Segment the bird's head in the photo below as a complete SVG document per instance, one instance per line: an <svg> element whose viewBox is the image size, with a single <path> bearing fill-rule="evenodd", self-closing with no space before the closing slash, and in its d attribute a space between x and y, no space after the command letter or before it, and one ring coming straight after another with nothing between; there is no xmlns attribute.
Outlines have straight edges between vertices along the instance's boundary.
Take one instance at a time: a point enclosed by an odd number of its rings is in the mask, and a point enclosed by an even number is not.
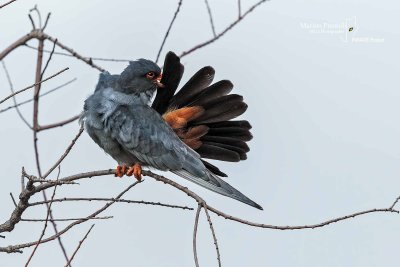
<svg viewBox="0 0 400 267"><path fill-rule="evenodd" d="M121 74L119 78L119 82L120 88L123 92L128 94L137 93L153 93L159 87L165 86L160 82L161 78L161 70L159 66L155 63L149 60L143 59L139 59L135 61L130 61L128 66L126 68Z"/></svg>

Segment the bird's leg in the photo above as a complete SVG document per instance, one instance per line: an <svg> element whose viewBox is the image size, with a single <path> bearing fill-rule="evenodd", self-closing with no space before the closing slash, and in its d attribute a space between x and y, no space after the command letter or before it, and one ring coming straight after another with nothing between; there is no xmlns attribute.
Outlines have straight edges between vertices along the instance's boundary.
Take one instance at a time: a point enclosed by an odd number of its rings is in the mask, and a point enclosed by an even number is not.
<svg viewBox="0 0 400 267"><path fill-rule="evenodd" d="M129 168L126 173L127 176L132 176L132 174L133 174L135 178L139 181L141 181L142 177L142 170L141 165L140 163L136 163L130 167Z"/></svg>
<svg viewBox="0 0 400 267"><path fill-rule="evenodd" d="M121 177L127 173L127 169L126 165L124 165L122 166L118 165L115 171L115 177Z"/></svg>

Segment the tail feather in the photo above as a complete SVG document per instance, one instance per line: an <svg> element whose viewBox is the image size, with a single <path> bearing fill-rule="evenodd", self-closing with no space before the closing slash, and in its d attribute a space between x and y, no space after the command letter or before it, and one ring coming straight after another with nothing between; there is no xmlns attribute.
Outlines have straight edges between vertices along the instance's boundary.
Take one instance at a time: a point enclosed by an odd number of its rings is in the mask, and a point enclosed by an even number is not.
<svg viewBox="0 0 400 267"><path fill-rule="evenodd" d="M250 141L253 137L249 130L238 127L222 127L220 128L209 128L208 135L211 136L227 136L240 139L246 141Z"/></svg>
<svg viewBox="0 0 400 267"><path fill-rule="evenodd" d="M217 160L221 160L231 162L236 162L240 161L240 156L238 152L234 151L233 151L229 149L203 142L203 143L197 150L197 151L201 156L203 158L213 159Z"/></svg>
<svg viewBox="0 0 400 267"><path fill-rule="evenodd" d="M225 144L210 142L203 142L203 146L210 146L217 147L230 150L231 151L235 152L239 154L240 160L244 160L247 159L247 154L246 156L247 151L239 147Z"/></svg>
<svg viewBox="0 0 400 267"><path fill-rule="evenodd" d="M184 170L171 171L181 177L197 184L210 190L220 194L237 200L258 209L263 210L263 209L260 205L253 201L236 189L223 180L207 170L204 177L197 177Z"/></svg>
<svg viewBox="0 0 400 267"><path fill-rule="evenodd" d="M227 174L226 174L219 169L219 168L208 162L204 160L201 160L208 170L209 170L216 175L223 177L227 177Z"/></svg>
<svg viewBox="0 0 400 267"><path fill-rule="evenodd" d="M206 135L200 138L201 141L206 144L206 143L211 142L229 145L241 148L242 149L247 152L249 152L250 149L246 143L247 142L238 139L229 137L211 136Z"/></svg>
<svg viewBox="0 0 400 267"><path fill-rule="evenodd" d="M233 88L233 84L227 80L221 80L211 85L216 71L212 67L208 66L201 69L193 75L185 85L177 92L176 91L184 70L183 66L180 62L180 58L172 52L168 52L165 59L163 71L163 76L161 81L166 87L157 89L157 94L153 103L152 107L162 115L167 122L175 131L180 138L190 147L198 152L202 157L219 160L232 162L246 159L249 148L246 142L253 138L250 132L251 126L249 122L245 120L231 120L241 115L247 110L247 105L243 100L242 96L235 94L230 94ZM203 160L204 165L212 172L217 175L226 176L218 168ZM202 111L194 113L197 115L190 115L197 109Z"/></svg>
<svg viewBox="0 0 400 267"><path fill-rule="evenodd" d="M239 127L241 128L250 130L252 127L248 121L246 120L240 120L236 121L226 121L214 123L212 123L206 124L211 128L215 128L232 127Z"/></svg>
<svg viewBox="0 0 400 267"><path fill-rule="evenodd" d="M226 80L222 80L215 83L206 88L202 91L196 95L189 101L187 105L193 106L196 105L201 106L205 105L211 101L218 98L226 95L231 92L232 88L233 90L233 85L230 81Z"/></svg>
<svg viewBox="0 0 400 267"><path fill-rule="evenodd" d="M214 77L215 71L212 67L208 66L199 70L180 90L175 96L171 99L170 106L176 107L180 107L189 101L194 96L200 92L209 85L210 85Z"/></svg>
<svg viewBox="0 0 400 267"><path fill-rule="evenodd" d="M244 113L247 109L247 104L238 99L240 96L236 97L236 95L229 95L219 98L221 100L217 102L208 104L203 106L205 112L201 116L194 120L193 119L193 124L205 124L226 121L230 120L239 116Z"/></svg>
<svg viewBox="0 0 400 267"><path fill-rule="evenodd" d="M170 100L171 100L179 84L183 74L184 70L184 66L180 63L180 59L177 55L172 52L168 52L164 61L163 76L160 83L164 84L164 88L158 88L157 93L152 105L152 108L156 110L160 114L162 114L168 109Z"/></svg>

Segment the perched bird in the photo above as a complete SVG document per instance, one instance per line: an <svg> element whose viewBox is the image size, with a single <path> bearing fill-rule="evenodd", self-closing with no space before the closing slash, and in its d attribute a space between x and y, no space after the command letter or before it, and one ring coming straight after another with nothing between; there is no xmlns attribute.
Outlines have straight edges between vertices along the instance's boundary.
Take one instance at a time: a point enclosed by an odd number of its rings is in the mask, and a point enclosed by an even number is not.
<svg viewBox="0 0 400 267"><path fill-rule="evenodd" d="M169 52L166 57L162 75L160 67L150 60L142 59L131 61L126 69L119 75L112 75L107 72L101 73L94 93L86 99L81 119L87 132L96 143L118 162L116 176L133 175L140 181L142 166L152 167L161 170L171 172L215 192L232 198L262 210L262 207L231 186L219 177L227 175L201 157L227 161L239 161L245 159L249 149L245 141L251 140L250 125L247 121L229 121L244 112L247 107L240 95L228 94L234 86L228 81L221 81L211 85L215 71L210 67L205 67L199 71L175 94L183 73L183 66L175 53ZM150 107L151 99L157 90L156 97Z"/></svg>

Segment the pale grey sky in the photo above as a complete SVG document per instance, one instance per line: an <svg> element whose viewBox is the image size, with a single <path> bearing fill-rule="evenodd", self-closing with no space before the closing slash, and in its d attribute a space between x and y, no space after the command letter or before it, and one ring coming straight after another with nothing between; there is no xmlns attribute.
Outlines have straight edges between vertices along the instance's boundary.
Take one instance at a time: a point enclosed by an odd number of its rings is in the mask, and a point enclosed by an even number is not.
<svg viewBox="0 0 400 267"><path fill-rule="evenodd" d="M230 79L235 85L235 92L243 95L250 107L244 117L252 122L254 139L250 143L251 150L248 160L240 163L217 163L229 176L229 182L264 207L264 211L257 210L230 199L217 195L172 175L165 174L196 192L214 206L231 214L254 221L280 225L312 224L365 209L388 207L400 193L400 128L398 116L400 112L399 67L399 4L393 1L330 0L326 1L271 1L264 4L219 41L183 59L186 68L184 80L204 65L212 65L216 70L216 79ZM253 228L212 216L224 266L398 266L398 241L400 237L400 217L394 214L370 214L315 230L279 231ZM19 0L0 11L0 51L32 28L26 14L37 3L42 13L53 12L46 31L83 55L114 58L155 58L164 33L176 7L176 1L81 1ZM192 233L195 212L147 206L118 204L103 214L115 216L112 220L98 222L74 260L74 266L194 266L192 251ZM8 192L18 195L20 171L23 165L29 173L35 174L31 133L20 120L14 111L0 114L1 205L0 222L5 221L13 207ZM67 66L70 70L45 84L43 90L49 89L75 77L79 80L60 91L41 99L40 123L45 124L75 115L82 109L84 99L93 91L99 72L74 59L58 56L49 65L48 75ZM161 57L169 50L179 53L212 36L204 1L185 1ZM84 134L70 155L62 164L62 175L116 167L116 163ZM131 178L100 177L74 186L62 186L58 196L84 196L113 197L131 182ZM43 169L48 168L61 154L77 132L78 124L74 123L65 127L39 134L39 140ZM147 178L144 182L125 197L130 199L157 201L194 206L194 202L178 191ZM32 49L22 47L5 58L16 89L33 83L36 54ZM201 218L198 236L200 266L216 266L216 256L206 219ZM36 240L40 234L43 223L20 223L6 239L0 239L1 246ZM30 266L64 266L65 262L58 245L54 242L41 245ZM218 33L237 16L236 0L210 1ZM61 218L82 216L100 207L101 203L64 204L55 204L55 216ZM63 239L70 255L91 224L87 223L72 229ZM24 254L0 255L0 266L22 266L30 253L29 248ZM126 63L98 62L111 73L120 73ZM0 72L0 99L10 93L4 73ZM30 209L25 216L33 218L45 217L46 209ZM31 121L31 106L27 105L21 110ZM26 92L17 98L23 100L31 96L32 92ZM348 26L354 27L353 32L341 31ZM243 0L243 11L250 3Z"/></svg>

